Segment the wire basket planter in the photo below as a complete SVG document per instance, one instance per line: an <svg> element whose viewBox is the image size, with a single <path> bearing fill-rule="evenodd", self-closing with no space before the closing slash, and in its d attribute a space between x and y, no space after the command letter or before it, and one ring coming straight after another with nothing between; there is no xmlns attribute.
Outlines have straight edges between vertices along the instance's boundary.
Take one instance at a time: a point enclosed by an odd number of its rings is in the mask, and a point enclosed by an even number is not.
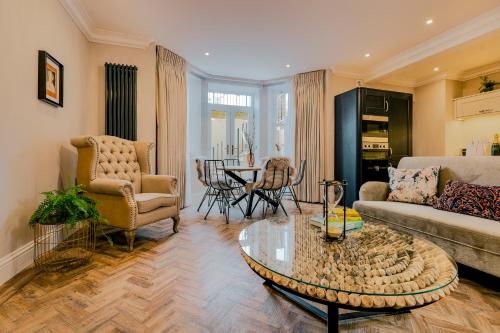
<svg viewBox="0 0 500 333"><path fill-rule="evenodd" d="M34 258L35 266L42 271L51 272L58 272L67 271L89 263L95 250L96 238L96 223L91 220L83 220L72 224L40 224L38 223L34 224Z"/></svg>

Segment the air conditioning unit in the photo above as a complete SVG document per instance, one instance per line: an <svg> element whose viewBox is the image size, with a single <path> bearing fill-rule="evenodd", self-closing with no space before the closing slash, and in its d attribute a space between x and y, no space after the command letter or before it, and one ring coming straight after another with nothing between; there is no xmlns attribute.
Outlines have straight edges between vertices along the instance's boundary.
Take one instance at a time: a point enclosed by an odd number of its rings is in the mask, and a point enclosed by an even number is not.
<svg viewBox="0 0 500 333"><path fill-rule="evenodd" d="M455 118L459 120L470 117L483 115L485 114L500 113L500 90L494 90L494 91L463 97L458 98L454 99L455 111Z"/></svg>

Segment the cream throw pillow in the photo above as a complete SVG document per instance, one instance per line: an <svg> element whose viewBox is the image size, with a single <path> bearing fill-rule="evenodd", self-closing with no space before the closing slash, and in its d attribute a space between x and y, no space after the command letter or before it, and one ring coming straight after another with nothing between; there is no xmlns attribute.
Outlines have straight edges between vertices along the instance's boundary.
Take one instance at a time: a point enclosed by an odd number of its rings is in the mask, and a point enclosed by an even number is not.
<svg viewBox="0 0 500 333"><path fill-rule="evenodd" d="M427 205L432 205L437 201L437 196L439 176L440 166L432 166L427 168L417 169L398 169L390 167L388 171L389 173L389 180L390 192L387 200Z"/></svg>

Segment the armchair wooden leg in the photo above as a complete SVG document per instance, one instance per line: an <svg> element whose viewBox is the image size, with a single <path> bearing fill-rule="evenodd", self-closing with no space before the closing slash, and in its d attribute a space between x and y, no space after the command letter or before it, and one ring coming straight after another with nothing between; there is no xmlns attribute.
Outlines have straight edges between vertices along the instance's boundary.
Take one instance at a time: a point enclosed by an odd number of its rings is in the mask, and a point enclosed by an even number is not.
<svg viewBox="0 0 500 333"><path fill-rule="evenodd" d="M128 246L130 252L134 251L133 250L134 242L136 234L136 231L134 230L125 230L124 232Z"/></svg>
<svg viewBox="0 0 500 333"><path fill-rule="evenodd" d="M173 229L174 233L178 233L178 226L180 221L180 217L178 215L173 217L172 218L174 223L173 225Z"/></svg>

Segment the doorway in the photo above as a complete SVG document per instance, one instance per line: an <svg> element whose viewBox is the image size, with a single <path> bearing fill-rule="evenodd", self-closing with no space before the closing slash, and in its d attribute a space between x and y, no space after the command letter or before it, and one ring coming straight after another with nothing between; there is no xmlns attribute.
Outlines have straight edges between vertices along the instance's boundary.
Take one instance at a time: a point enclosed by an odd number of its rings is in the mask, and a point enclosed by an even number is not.
<svg viewBox="0 0 500 333"><path fill-rule="evenodd" d="M255 137L254 132L254 117L253 96L248 94L240 94L216 91L208 91L209 131L209 156L213 159L232 160L236 163L245 161L248 153L248 146L245 134Z"/></svg>

